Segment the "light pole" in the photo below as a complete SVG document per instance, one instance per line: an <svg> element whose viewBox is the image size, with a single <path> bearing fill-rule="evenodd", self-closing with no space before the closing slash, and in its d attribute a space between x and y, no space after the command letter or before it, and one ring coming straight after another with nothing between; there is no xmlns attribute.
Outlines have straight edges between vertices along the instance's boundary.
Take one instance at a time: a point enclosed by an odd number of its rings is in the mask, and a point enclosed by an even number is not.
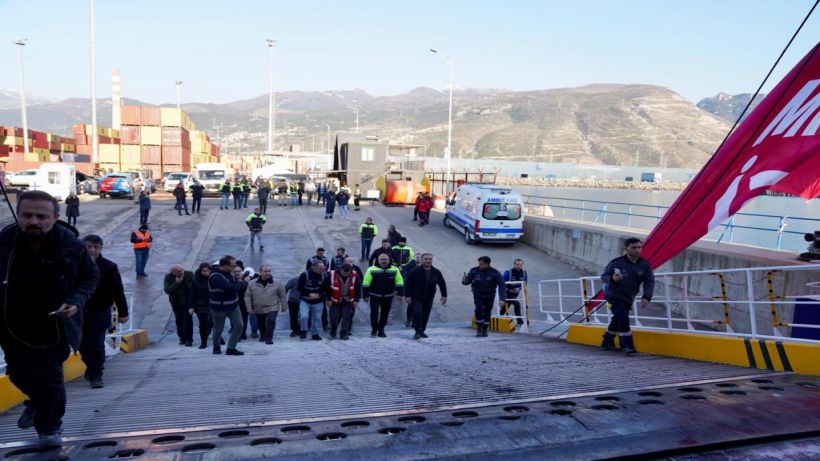
<svg viewBox="0 0 820 461"><path fill-rule="evenodd" d="M446 168L446 175L445 194L449 193L449 188L451 180L451 158L452 136L452 116L453 94L453 59L451 55L445 53L445 63L449 65L449 98L448 121L448 132L447 149L445 154L447 167ZM434 53L439 53L439 51L434 49L429 50Z"/></svg>
<svg viewBox="0 0 820 461"><path fill-rule="evenodd" d="M268 139L268 151L269 161L273 153L274 145L275 115L274 107L275 103L274 82L274 52L276 41L272 39L266 39L267 46L269 47L269 116Z"/></svg>
<svg viewBox="0 0 820 461"><path fill-rule="evenodd" d="M356 115L356 134L359 134L359 112L358 108L355 108L353 109Z"/></svg>
<svg viewBox="0 0 820 461"><path fill-rule="evenodd" d="M320 122L327 127L327 145L328 155L331 151L330 144L331 137L330 134L330 126L329 124L325 122Z"/></svg>
<svg viewBox="0 0 820 461"><path fill-rule="evenodd" d="M92 122L92 154L91 163L96 164L99 159L98 155L99 145L97 125L96 79L96 31L95 4L95 0L89 0L90 43L90 74Z"/></svg>
<svg viewBox="0 0 820 461"><path fill-rule="evenodd" d="M28 39L17 37L12 43L19 46L19 55L20 73L21 87L20 92L21 110L22 126L23 124L24 153L29 153L29 142L28 131L27 114L26 95L24 73L24 68L23 49Z"/></svg>
<svg viewBox="0 0 820 461"><path fill-rule="evenodd" d="M176 100L177 109L180 109L181 105L181 87L183 83L183 81L177 80L175 81L176 87L176 96L177 102Z"/></svg>

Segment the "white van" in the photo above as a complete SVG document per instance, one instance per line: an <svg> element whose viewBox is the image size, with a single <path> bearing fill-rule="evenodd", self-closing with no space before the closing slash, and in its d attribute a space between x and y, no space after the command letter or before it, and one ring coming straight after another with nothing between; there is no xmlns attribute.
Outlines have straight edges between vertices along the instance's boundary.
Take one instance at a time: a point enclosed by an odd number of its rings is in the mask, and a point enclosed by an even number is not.
<svg viewBox="0 0 820 461"><path fill-rule="evenodd" d="M520 239L523 234L524 208L521 196L509 188L485 184L465 184L458 189L455 199L448 207L444 219L444 225L464 233L466 243L471 244L477 242L514 242Z"/></svg>
<svg viewBox="0 0 820 461"><path fill-rule="evenodd" d="M38 190L47 192L58 200L63 201L72 192L76 192L76 170L74 166L68 163L56 162L48 162L42 164L37 170L36 174L30 185L30 190Z"/></svg>
<svg viewBox="0 0 820 461"><path fill-rule="evenodd" d="M204 194L209 195L214 195L219 194L219 189L225 181L227 177L227 172L225 166L220 163L199 163L192 169L193 178L196 178L204 187Z"/></svg>

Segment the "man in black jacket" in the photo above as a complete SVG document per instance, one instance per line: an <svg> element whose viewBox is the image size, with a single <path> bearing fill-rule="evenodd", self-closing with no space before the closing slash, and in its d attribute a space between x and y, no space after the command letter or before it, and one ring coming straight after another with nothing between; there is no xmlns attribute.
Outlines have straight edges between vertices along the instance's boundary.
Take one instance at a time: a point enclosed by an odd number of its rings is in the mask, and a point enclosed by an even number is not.
<svg viewBox="0 0 820 461"><path fill-rule="evenodd" d="M500 272L490 266L491 260L489 256L482 256L478 258L478 266L472 268L469 272L465 274L462 280L462 285L471 285L475 307L475 316L477 327L477 337L487 337L490 324L492 308L493 308L496 290L497 289L499 302L503 302L506 297L506 285Z"/></svg>
<svg viewBox="0 0 820 461"><path fill-rule="evenodd" d="M0 287L0 345L3 349L7 366L6 372L13 384L29 397L17 425L24 430L33 426L37 430L41 444L50 445L61 443L62 417L65 413L66 399L62 364L68 357L70 349L79 350L82 328L82 309L93 293L99 280L99 269L90 258L75 229L57 220L59 216L59 204L53 197L42 191L29 191L20 195L17 206L18 223L0 230L0 279L5 281Z"/></svg>
<svg viewBox="0 0 820 461"><path fill-rule="evenodd" d="M629 322L629 312L640 289L643 284L643 295L641 301L641 308L647 307L652 299L654 288L654 275L653 270L649 262L641 257L642 241L634 237L625 239L625 250L626 254L609 262L601 277L605 287L604 291L607 302L612 310L612 318L607 331L604 335L601 347L607 350L615 351L614 338L618 334L622 351L627 354L636 352L632 339Z"/></svg>
<svg viewBox="0 0 820 461"><path fill-rule="evenodd" d="M191 213L199 213L201 206L201 202L204 195L205 187L195 178L193 184L189 188L192 192L192 202Z"/></svg>
<svg viewBox="0 0 820 461"><path fill-rule="evenodd" d="M85 378L90 381L91 388L100 388L105 387L102 380L105 358L105 338L107 330L111 327L111 307L116 305L118 322L122 324L128 321L128 307L121 277L117 264L102 256L103 241L101 237L92 234L84 237L83 242L88 253L98 266L100 274L100 280L94 293L86 303L84 308L83 333L80 348L82 359L86 366Z"/></svg>
<svg viewBox="0 0 820 461"><path fill-rule="evenodd" d="M421 259L421 265L411 270L405 280L406 301L412 313L412 324L415 331L414 339L428 338L425 332L432 308L436 292L436 286L440 291L440 303L445 306L447 299L447 290L446 283L442 274L438 269L432 266L433 256L429 253L423 253Z"/></svg>
<svg viewBox="0 0 820 461"><path fill-rule="evenodd" d="M381 254L387 254L390 258L393 263L395 263L389 240L383 239L380 247L373 251L369 259L369 266L375 265L378 259Z"/></svg>

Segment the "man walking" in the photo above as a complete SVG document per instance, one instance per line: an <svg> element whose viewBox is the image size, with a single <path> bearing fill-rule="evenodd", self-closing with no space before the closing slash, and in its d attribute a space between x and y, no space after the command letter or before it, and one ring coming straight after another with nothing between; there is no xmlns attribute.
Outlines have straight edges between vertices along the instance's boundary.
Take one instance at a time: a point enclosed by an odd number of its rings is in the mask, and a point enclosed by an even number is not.
<svg viewBox="0 0 820 461"><path fill-rule="evenodd" d="M336 270L340 268L345 262L347 258L346 249L343 247L338 247L336 254L331 260L330 270Z"/></svg>
<svg viewBox="0 0 820 461"><path fill-rule="evenodd" d="M270 194L270 187L266 180L257 181L257 195L259 203L259 208L263 214L267 212L267 207L268 201Z"/></svg>
<svg viewBox="0 0 820 461"><path fill-rule="evenodd" d="M79 350L83 361L86 365L85 378L90 382L91 388L102 388L104 385L102 380L105 360L105 337L108 330L111 326L111 307L116 305L118 322L122 324L128 322L128 307L120 274L117 264L102 256L103 241L101 237L92 234L82 238L87 252L99 269L100 279L95 291L86 303L83 312L83 332Z"/></svg>
<svg viewBox="0 0 820 461"><path fill-rule="evenodd" d="M420 228L429 223L430 212L434 206L434 202L427 192L422 195L420 203L417 203L419 223Z"/></svg>
<svg viewBox="0 0 820 461"><path fill-rule="evenodd" d="M192 271L185 271L182 266L178 264L174 264L164 278L164 292L168 295L169 299L175 319L176 327L176 332L179 338L179 344L184 345L188 347L192 346L193 336L193 324L191 315L188 311L193 275Z"/></svg>
<svg viewBox="0 0 820 461"><path fill-rule="evenodd" d="M220 187L221 198L220 205L220 210L227 209L231 195L232 188L231 185L230 180L226 179L225 183Z"/></svg>
<svg viewBox="0 0 820 461"><path fill-rule="evenodd" d="M248 180L244 179L241 184L242 190L242 207L247 209L248 205L248 201L250 194L251 190L251 186Z"/></svg>
<svg viewBox="0 0 820 461"><path fill-rule="evenodd" d="M329 271L330 265L330 261L325 255L325 248L319 247L316 251L316 255L309 258L306 265L306 271L310 271L312 267L316 264L314 263L321 262L325 271L325 272ZM323 305L321 319L322 325L322 329L326 332L328 329L329 323L328 319L327 310L324 304Z"/></svg>
<svg viewBox="0 0 820 461"><path fill-rule="evenodd" d="M242 317L239 311L239 293L241 289L247 286L247 282L242 280L241 271L237 276L233 276L233 269L237 267L235 258L231 256L223 256L219 261L218 270L211 272L208 281L210 293L210 308L213 325L213 354L217 355L222 353L219 341L223 331L226 318L229 318L231 323L230 338L227 345L226 355L242 356L245 352L239 351L236 347L243 329Z"/></svg>
<svg viewBox="0 0 820 461"><path fill-rule="evenodd" d="M336 195L336 200L339 206L340 216L343 219L348 220L348 214L349 210L348 205L350 196L346 191L342 190Z"/></svg>
<svg viewBox="0 0 820 461"><path fill-rule="evenodd" d="M420 266L410 271L405 281L405 290L406 296L405 300L410 307L413 314L414 339L428 338L425 332L432 308L437 286L441 295L440 303L445 306L447 299L447 290L446 283L442 274L438 269L432 266L433 258L432 254L426 252L422 257Z"/></svg>
<svg viewBox="0 0 820 461"><path fill-rule="evenodd" d="M528 281L527 273L523 268L524 263L522 259L515 259L513 268L504 272L503 276L505 283L507 298L502 300L503 303L500 310L500 315L506 315L511 304L514 309L514 313L517 318L517 324L521 326L524 322L522 315L521 303L518 299L522 289L526 290L526 285Z"/></svg>
<svg viewBox="0 0 820 461"><path fill-rule="evenodd" d="M393 252L392 252L389 240L383 239L381 243L381 247L374 250L370 257L368 262L369 266L375 265L378 259L382 254L386 254L391 261L396 262L393 259Z"/></svg>
<svg viewBox="0 0 820 461"><path fill-rule="evenodd" d="M407 238L402 236L398 240L398 244L392 247L393 256L393 260L399 268L403 270L406 265L416 258L414 254L413 249L406 244Z"/></svg>
<svg viewBox="0 0 820 461"><path fill-rule="evenodd" d="M287 293L287 300L290 326L291 330L290 337L295 337L301 334L299 313L300 307L300 294L298 290L298 284L299 276L289 279L284 288Z"/></svg>
<svg viewBox="0 0 820 461"><path fill-rule="evenodd" d="M186 192L183 184L181 180L174 189L173 194L176 199L176 203L175 207L178 211L178 215L181 216L183 207L186 215L189 215L186 199Z"/></svg>
<svg viewBox="0 0 820 461"><path fill-rule="evenodd" d="M506 299L506 293L505 284L501 273L490 266L491 260L489 256L482 256L478 258L478 266L472 268L469 272L465 274L462 280L462 285L471 285L475 307L475 316L477 328L477 337L487 337L490 324L491 315L496 289L500 301Z"/></svg>
<svg viewBox="0 0 820 461"><path fill-rule="evenodd" d="M302 340L306 339L306 333L308 329L308 319L311 318L311 339L319 341L322 339L319 333L321 318L325 309L325 295L328 291L330 285L325 270L325 265L321 262L317 261L312 264L311 268L300 275L297 285L297 289L301 295L300 304L300 336Z"/></svg>
<svg viewBox="0 0 820 461"><path fill-rule="evenodd" d="M353 313L358 303L362 296L362 281L349 263L344 263L337 269L330 271L330 284L328 293L330 300L330 326L331 330L330 335L331 339L335 339L338 328L341 340L348 340L352 324L352 319Z"/></svg>
<svg viewBox="0 0 820 461"><path fill-rule="evenodd" d="M359 185L360 184L355 184L354 195L353 197L354 201L354 210L359 212L360 208L361 192Z"/></svg>
<svg viewBox="0 0 820 461"><path fill-rule="evenodd" d="M200 212L202 197L203 199L205 187L196 179L194 179L194 183L189 187L192 192L192 202L191 213L198 213Z"/></svg>
<svg viewBox="0 0 820 461"><path fill-rule="evenodd" d="M147 225L148 223L149 214L151 209L151 201L148 193L144 191L140 193L138 199L139 203L140 219L140 225Z"/></svg>
<svg viewBox="0 0 820 461"><path fill-rule="evenodd" d="M414 202L414 206L413 221L417 221L419 216L420 210L420 206L423 199L423 194L422 192L418 192L417 196Z"/></svg>
<svg viewBox="0 0 820 461"><path fill-rule="evenodd" d="M250 214L246 219L246 224L250 232L250 247L252 251L254 247L254 239L259 243L259 249L264 250L261 239L261 235L263 228L263 226L266 222L266 217L259 208L255 208L253 213Z"/></svg>
<svg viewBox="0 0 820 461"><path fill-rule="evenodd" d="M238 179L231 189L231 193L233 197L234 209L240 209L242 206L243 190L243 186Z"/></svg>
<svg viewBox="0 0 820 461"><path fill-rule="evenodd" d="M651 301L654 290L654 273L650 263L641 257L642 242L639 238L626 238L624 245L626 255L614 259L608 263L601 277L604 284L604 292L608 307L612 309L612 318L607 330L603 337L601 348L612 351L616 350L614 343L615 335L619 336L621 351L629 355L636 352L632 337L629 321L629 313L642 284L643 292L640 304L642 308L646 308Z"/></svg>
<svg viewBox="0 0 820 461"><path fill-rule="evenodd" d="M371 217L366 217L365 223L361 224L358 230L361 240L361 256L360 260L364 261L370 253L373 239L378 235L378 227L373 222Z"/></svg>
<svg viewBox="0 0 820 461"><path fill-rule="evenodd" d="M249 314L255 314L260 332L258 340L269 345L273 344L273 337L277 318L280 311L287 311L286 296L285 290L282 283L272 277L272 266L263 264L260 268L260 276L255 280L250 282L244 296L245 304Z"/></svg>
<svg viewBox="0 0 820 461"><path fill-rule="evenodd" d="M65 412L66 396L62 363L69 357L70 349L79 350L84 305L92 295L99 280L99 269L89 256L83 244L77 238L77 232L59 220L59 204L52 196L42 191L26 191L19 196L17 204L18 225L5 227L0 233L0 279L5 280L0 287L0 344L5 354L6 372L11 382L28 397L17 424L20 429L36 428L41 445L61 444L62 418Z"/></svg>
<svg viewBox="0 0 820 461"><path fill-rule="evenodd" d="M389 257L385 254L381 254L378 258L377 265L369 267L366 273L362 284L364 300L370 304L371 337L387 337L385 331L394 296L396 292L403 297L404 283L399 268L392 264Z"/></svg>
<svg viewBox="0 0 820 461"><path fill-rule="evenodd" d="M135 255L135 261L136 277L146 277L145 269L150 252L150 248L153 242L153 238L150 232L147 224L141 224L139 228L131 233L130 239Z"/></svg>

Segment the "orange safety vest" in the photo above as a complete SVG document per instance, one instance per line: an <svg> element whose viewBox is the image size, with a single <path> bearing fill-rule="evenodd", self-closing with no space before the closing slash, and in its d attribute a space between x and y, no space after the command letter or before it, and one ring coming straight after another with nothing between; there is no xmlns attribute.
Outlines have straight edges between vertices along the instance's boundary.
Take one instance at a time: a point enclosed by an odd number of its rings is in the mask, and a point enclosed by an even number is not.
<svg viewBox="0 0 820 461"><path fill-rule="evenodd" d="M133 243L133 249L142 249L151 247L151 242L148 241L151 236L150 231L147 231L144 233L138 229L134 231L138 238L141 238L145 241Z"/></svg>
<svg viewBox="0 0 820 461"><path fill-rule="evenodd" d="M330 298L333 303L338 304L342 302L342 293L343 283L337 270L331 271L331 275ZM356 271L351 271L349 278L350 281L348 291L348 296L352 302L355 298L355 285L358 277Z"/></svg>

